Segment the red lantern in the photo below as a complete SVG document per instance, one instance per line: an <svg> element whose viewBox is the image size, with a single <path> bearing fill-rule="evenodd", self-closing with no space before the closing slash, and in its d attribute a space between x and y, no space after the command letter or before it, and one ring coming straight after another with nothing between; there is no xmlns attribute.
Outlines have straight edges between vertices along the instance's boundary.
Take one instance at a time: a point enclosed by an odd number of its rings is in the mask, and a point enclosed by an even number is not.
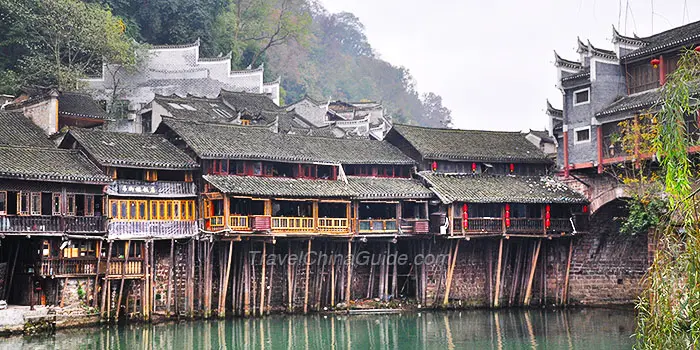
<svg viewBox="0 0 700 350"><path fill-rule="evenodd" d="M545 227L548 228L551 226L551 209L550 205L546 205L545 210Z"/></svg>
<svg viewBox="0 0 700 350"><path fill-rule="evenodd" d="M477 168L477 163L472 163L472 167L471 168L473 173L475 173Z"/></svg>
<svg viewBox="0 0 700 350"><path fill-rule="evenodd" d="M433 172L437 171L438 166L436 161L432 162L432 171L435 171Z"/></svg>
<svg viewBox="0 0 700 350"><path fill-rule="evenodd" d="M588 211L588 207L589 206L585 205L582 207L582 212L585 213L589 212Z"/></svg>
<svg viewBox="0 0 700 350"><path fill-rule="evenodd" d="M511 162L509 168L511 173L515 172L514 171L514 164L512 163Z"/></svg>
<svg viewBox="0 0 700 350"><path fill-rule="evenodd" d="M655 59L652 59L650 63L651 63L651 64L655 69L658 68L659 64L660 64L660 60L657 58L653 58Z"/></svg>
<svg viewBox="0 0 700 350"><path fill-rule="evenodd" d="M468 227L468 206L465 202L462 207L462 212L463 226L466 230Z"/></svg>
<svg viewBox="0 0 700 350"><path fill-rule="evenodd" d="M700 45L696 46L698 47L695 47L694 51L695 49L695 51L700 53Z"/></svg>
<svg viewBox="0 0 700 350"><path fill-rule="evenodd" d="M505 221L506 227L510 227L511 223L510 216L510 206L509 204L505 204Z"/></svg>

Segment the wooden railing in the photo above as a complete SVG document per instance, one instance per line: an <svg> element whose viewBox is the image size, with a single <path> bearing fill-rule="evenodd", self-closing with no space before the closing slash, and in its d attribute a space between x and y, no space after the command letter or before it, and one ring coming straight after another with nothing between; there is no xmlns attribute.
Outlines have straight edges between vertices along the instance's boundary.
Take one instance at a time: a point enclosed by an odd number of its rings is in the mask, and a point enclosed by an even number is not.
<svg viewBox="0 0 700 350"><path fill-rule="evenodd" d="M272 224L271 226L272 230L286 231L293 232L306 232L315 230L314 223L314 219L310 217L272 217Z"/></svg>
<svg viewBox="0 0 700 350"><path fill-rule="evenodd" d="M109 225L109 236L119 238L120 236L125 237L161 237L165 238L174 237L182 237L195 235L198 231L196 221L153 220L137 221L118 221L112 220Z"/></svg>
<svg viewBox="0 0 700 350"><path fill-rule="evenodd" d="M401 219L401 232L408 234L420 234L429 233L429 219Z"/></svg>
<svg viewBox="0 0 700 350"><path fill-rule="evenodd" d="M110 258L109 271L109 275L122 275L123 271L125 276L134 275L138 275L143 274L143 264L142 258L129 258L126 262L126 268L124 271L123 269L125 265L125 258Z"/></svg>
<svg viewBox="0 0 700 350"><path fill-rule="evenodd" d="M246 231L251 230L249 218L248 216L233 215L229 217L229 228L232 230L241 230Z"/></svg>
<svg viewBox="0 0 700 350"><path fill-rule="evenodd" d="M453 230L455 234L465 234L498 233L503 233L503 218L467 218L467 222L465 226L463 218L454 218L454 228Z"/></svg>
<svg viewBox="0 0 700 350"><path fill-rule="evenodd" d="M224 227L224 216L213 216L208 218L209 228L212 229L223 229Z"/></svg>
<svg viewBox="0 0 700 350"><path fill-rule="evenodd" d="M511 218L510 221L511 222L510 226L506 228L506 233L539 233L544 234L544 220L540 218Z"/></svg>
<svg viewBox="0 0 700 350"><path fill-rule="evenodd" d="M92 275L97 273L97 257L65 258L51 257L49 258L45 257L41 259L40 276L54 276L71 275L75 276L84 275Z"/></svg>
<svg viewBox="0 0 700 350"><path fill-rule="evenodd" d="M394 232L398 231L396 219L360 219L358 221L359 233L377 233Z"/></svg>
<svg viewBox="0 0 700 350"><path fill-rule="evenodd" d="M550 226L548 230L554 231L557 232L564 232L568 233L573 231L573 228L571 224L571 220L568 218L551 218L550 221Z"/></svg>
<svg viewBox="0 0 700 350"><path fill-rule="evenodd" d="M349 220L346 218L318 218L318 230L323 232L338 233L345 233L349 232Z"/></svg>
<svg viewBox="0 0 700 350"><path fill-rule="evenodd" d="M90 217L76 216L68 216L64 217L56 216L0 216L0 232L72 232L76 233L99 232L105 232L106 228L105 226L106 218L99 216Z"/></svg>

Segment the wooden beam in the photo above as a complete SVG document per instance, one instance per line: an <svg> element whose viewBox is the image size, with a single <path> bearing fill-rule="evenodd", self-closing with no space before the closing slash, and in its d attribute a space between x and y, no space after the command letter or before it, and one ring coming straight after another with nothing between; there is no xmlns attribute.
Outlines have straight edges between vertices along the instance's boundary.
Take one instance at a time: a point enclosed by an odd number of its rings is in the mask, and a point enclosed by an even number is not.
<svg viewBox="0 0 700 350"><path fill-rule="evenodd" d="M532 259L531 266L525 294L524 303L525 307L529 305L531 300L531 293L532 285L535 273L540 250L542 241L538 240L536 244L535 250Z"/></svg>
<svg viewBox="0 0 700 350"><path fill-rule="evenodd" d="M173 270L175 266L174 261L174 239L171 239L170 251L169 270L168 277L167 300L167 317L171 316L171 308L173 297L172 299L173 285Z"/></svg>
<svg viewBox="0 0 700 350"><path fill-rule="evenodd" d="M351 296L351 292L352 270L352 239L348 240L347 253L348 251L347 258L347 282L345 288L345 296L346 308L349 308L350 304Z"/></svg>
<svg viewBox="0 0 700 350"><path fill-rule="evenodd" d="M305 266L305 280L304 301L303 310L304 314L307 314L308 310L308 296L310 277L310 259L311 245L311 241L309 238L307 245L307 250Z"/></svg>
<svg viewBox="0 0 700 350"><path fill-rule="evenodd" d="M122 271L120 284L120 288L117 301L115 319L119 319L120 310L120 306L122 298L123 290L125 282L125 276L129 258L129 251L131 247L131 240L126 241L125 258L122 267Z"/></svg>
<svg viewBox="0 0 700 350"><path fill-rule="evenodd" d="M109 241L108 249L106 253L107 257L106 267L104 276L103 285L101 305L101 310L100 312L101 318L105 318L105 310L107 298L108 280L110 269L110 263L112 247L112 241Z"/></svg>
<svg viewBox="0 0 700 350"><path fill-rule="evenodd" d="M568 289L571 263L573 251L573 238L570 240L569 249L565 276L564 287L562 293L562 303L565 305L569 304L568 303Z"/></svg>
<svg viewBox="0 0 700 350"><path fill-rule="evenodd" d="M266 242L263 241L262 257L261 264L262 264L261 269L260 295L259 312L260 316L264 315L265 307L265 303L266 281Z"/></svg>
<svg viewBox="0 0 700 350"><path fill-rule="evenodd" d="M93 284L93 301L94 301L93 305L96 309L97 305L98 299L98 281L101 262L101 256L102 244L101 240L96 242L96 247L97 255L98 259L96 267L94 283Z"/></svg>
<svg viewBox="0 0 700 350"><path fill-rule="evenodd" d="M493 302L493 307L499 307L500 285L500 280L502 263L503 247L503 237L499 241L498 257L496 271L496 283Z"/></svg>
<svg viewBox="0 0 700 350"><path fill-rule="evenodd" d="M334 251L335 250L331 249L331 269L330 271L331 275L330 280L331 278L330 289L330 299L331 307L335 309L336 302L335 304L336 298L335 299L336 284L336 278L335 274L336 270L335 265L335 256Z"/></svg>
<svg viewBox="0 0 700 350"><path fill-rule="evenodd" d="M271 298L273 291L274 272L274 268L276 264L276 260L274 260L274 262L270 267L270 275L269 279L270 283L270 289L267 294L266 308L266 312L269 316L270 308ZM274 258L275 254L275 244L272 244L272 254Z"/></svg>
<svg viewBox="0 0 700 350"><path fill-rule="evenodd" d="M447 275L446 288L443 300L443 307L447 306L449 302L449 298L452 281L453 277L454 269L456 264L459 248L460 240L457 240L455 246L453 254L448 271ZM452 254L452 249L451 252Z"/></svg>
<svg viewBox="0 0 700 350"><path fill-rule="evenodd" d="M228 290L230 275L232 260L233 245L233 241L230 241L229 244L228 255L225 273L224 274L223 286L222 291L220 295L219 309L217 314L221 318L225 317L226 311L226 297Z"/></svg>
<svg viewBox="0 0 700 350"><path fill-rule="evenodd" d="M291 255L291 246L292 242L288 240L287 260L287 283L288 305L288 312L293 312L293 292L292 287L293 289L292 272L292 267L290 259Z"/></svg>

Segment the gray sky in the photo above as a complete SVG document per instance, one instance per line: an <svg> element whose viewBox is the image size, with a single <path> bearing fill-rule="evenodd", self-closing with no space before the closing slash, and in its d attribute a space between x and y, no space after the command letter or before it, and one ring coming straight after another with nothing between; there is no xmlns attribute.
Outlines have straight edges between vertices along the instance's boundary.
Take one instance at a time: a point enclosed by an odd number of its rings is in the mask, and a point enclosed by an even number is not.
<svg viewBox="0 0 700 350"><path fill-rule="evenodd" d="M555 107L561 107L561 93L555 88L556 71L553 65L553 49L565 58L576 59L576 38L589 39L594 46L612 50L612 24L623 34L645 36L695 21L700 20L700 0L530 0L434 0L430 1L400 0L320 0L330 12L348 11L357 15L365 26L369 41L382 58L393 64L407 67L417 81L419 92L433 91L441 95L446 106L451 109L456 128L511 130L543 129L546 125L545 101L548 97Z"/></svg>

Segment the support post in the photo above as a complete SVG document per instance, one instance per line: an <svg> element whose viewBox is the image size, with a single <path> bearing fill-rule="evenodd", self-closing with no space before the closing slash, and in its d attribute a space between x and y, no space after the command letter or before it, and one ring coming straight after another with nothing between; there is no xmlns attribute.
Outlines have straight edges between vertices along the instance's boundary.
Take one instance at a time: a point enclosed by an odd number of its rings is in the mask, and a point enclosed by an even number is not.
<svg viewBox="0 0 700 350"><path fill-rule="evenodd" d="M336 303L334 302L336 301L335 294L336 287L335 264L335 255L333 249L331 251L331 270L330 297L331 308L335 308Z"/></svg>
<svg viewBox="0 0 700 350"><path fill-rule="evenodd" d="M454 254L451 257L450 265L447 274L446 288L445 293L443 299L443 307L447 306L449 302L449 298L452 281L455 266L458 254L460 240L457 240L455 246L454 251L450 250Z"/></svg>
<svg viewBox="0 0 700 350"><path fill-rule="evenodd" d="M100 313L102 318L104 318L105 309L106 305L107 298L108 280L110 269L110 263L112 247L112 241L109 241L108 249L106 253L107 257L106 267L104 276L103 285L101 305L101 309Z"/></svg>
<svg viewBox="0 0 700 350"><path fill-rule="evenodd" d="M266 280L266 242L263 241L263 245L261 265L261 276L260 289L261 287L260 296L259 315L262 316L264 315L265 307Z"/></svg>
<svg viewBox="0 0 700 350"><path fill-rule="evenodd" d="M125 258L123 264L120 284L120 288L117 301L115 319L119 319L121 300L122 300L123 290L125 282L125 277L126 271L128 264L129 255L129 251L131 247L131 240L126 241Z"/></svg>
<svg viewBox="0 0 700 350"><path fill-rule="evenodd" d="M306 315L308 311L308 304L309 294L308 296L310 277L310 259L311 245L311 241L309 238L307 245L307 251L305 265L305 273L304 300L303 311Z"/></svg>
<svg viewBox="0 0 700 350"><path fill-rule="evenodd" d="M347 257L347 277L345 289L345 296L346 308L349 308L349 304L351 299L351 292L352 270L352 239L348 240Z"/></svg>
<svg viewBox="0 0 700 350"><path fill-rule="evenodd" d="M528 280L525 294L524 303L525 306L529 306L531 299L531 291L534 277L536 270L537 263L541 246L542 241L538 239L531 263L531 267Z"/></svg>
<svg viewBox="0 0 700 350"><path fill-rule="evenodd" d="M172 296L173 284L173 270L175 265L174 262L174 239L171 239L170 253L169 270L168 278L167 301L167 316L170 317L171 315Z"/></svg>
<svg viewBox="0 0 700 350"><path fill-rule="evenodd" d="M292 270L292 266L289 257L291 257L291 247L292 241L288 241L287 264L287 280L288 308L288 312L292 313L293 309L293 291Z"/></svg>
<svg viewBox="0 0 700 350"><path fill-rule="evenodd" d="M562 303L565 305L569 304L568 303L568 289L571 263L573 250L573 238L570 239L570 240L568 256L566 270L564 285L562 293Z"/></svg>
<svg viewBox="0 0 700 350"><path fill-rule="evenodd" d="M499 241L498 257L496 271L496 283L493 301L493 307L499 307L499 303L500 287L501 289L500 283L500 279L502 263L503 243L503 237Z"/></svg>
<svg viewBox="0 0 700 350"><path fill-rule="evenodd" d="M93 284L93 305L96 309L97 305L98 299L98 282L101 260L102 241L97 241L97 246L96 248L98 259L96 267L94 283Z"/></svg>
<svg viewBox="0 0 700 350"><path fill-rule="evenodd" d="M225 273L224 275L223 286L221 289L219 306L218 315L221 318L225 317L226 309L226 297L228 289L230 273L232 261L233 241L229 242L228 256Z"/></svg>

